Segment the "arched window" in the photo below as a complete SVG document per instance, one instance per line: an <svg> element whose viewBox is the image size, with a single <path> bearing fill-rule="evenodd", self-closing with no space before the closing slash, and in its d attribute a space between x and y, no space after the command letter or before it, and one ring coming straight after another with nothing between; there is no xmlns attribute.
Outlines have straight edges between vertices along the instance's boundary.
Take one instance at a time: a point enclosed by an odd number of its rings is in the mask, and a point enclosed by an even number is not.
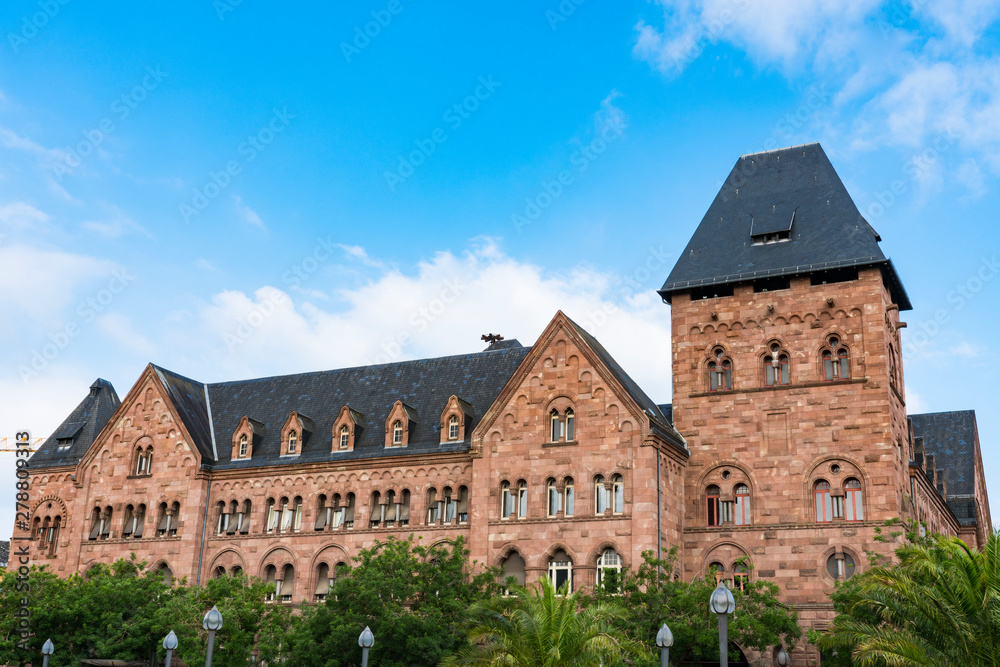
<svg viewBox="0 0 1000 667"><path fill-rule="evenodd" d="M401 420L396 420L393 424L393 445L401 445L403 440L403 428Z"/></svg>
<svg viewBox="0 0 1000 667"><path fill-rule="evenodd" d="M726 358L724 350L720 347L713 349L712 358L708 365L709 379L709 391L732 390L732 363L730 359Z"/></svg>
<svg viewBox="0 0 1000 667"><path fill-rule="evenodd" d="M525 570L526 564L524 560L517 551L513 551L501 562L501 568L503 575L505 585L508 583L506 579L513 577L515 585L524 586L526 581ZM504 594L509 594L509 589L505 587Z"/></svg>
<svg viewBox="0 0 1000 667"><path fill-rule="evenodd" d="M859 480L855 478L849 478L844 482L844 487L846 498L846 506L845 519L849 521L859 521L864 519L864 515L862 493L862 486Z"/></svg>
<svg viewBox="0 0 1000 667"><path fill-rule="evenodd" d="M268 498L266 510L266 532L273 532L277 528L279 520L279 512L274 498Z"/></svg>
<svg viewBox="0 0 1000 667"><path fill-rule="evenodd" d="M517 488L518 490L518 518L524 518L527 516L527 485L525 480L519 480Z"/></svg>
<svg viewBox="0 0 1000 667"><path fill-rule="evenodd" d="M284 566L282 572L281 591L281 600L284 602L291 602L294 589L295 578L294 567L290 564Z"/></svg>
<svg viewBox="0 0 1000 667"><path fill-rule="evenodd" d="M228 527L229 517L226 508L225 502L220 501L217 505L216 535L222 535Z"/></svg>
<svg viewBox="0 0 1000 667"><path fill-rule="evenodd" d="M511 491L510 483L506 481L501 483L501 518L508 519L514 513L515 505L514 497Z"/></svg>
<svg viewBox="0 0 1000 667"><path fill-rule="evenodd" d="M782 352L781 347L778 343L772 343L770 347L770 354L764 357L765 383L766 386L786 385L790 383L789 364L788 355Z"/></svg>
<svg viewBox="0 0 1000 667"><path fill-rule="evenodd" d="M343 515L344 517L344 524L345 529L353 529L355 518L355 504L356 498L354 492L349 492L346 497L346 504Z"/></svg>
<svg viewBox="0 0 1000 667"><path fill-rule="evenodd" d="M213 571L211 575L213 579L217 579L222 578L226 576L226 572L224 566L217 566Z"/></svg>
<svg viewBox="0 0 1000 667"><path fill-rule="evenodd" d="M563 423L557 410L553 409L550 413L551 439L552 442L557 442L563 437Z"/></svg>
<svg viewBox="0 0 1000 667"><path fill-rule="evenodd" d="M245 499L236 518L236 529L239 533L244 535L249 533L251 511L252 509L252 505L250 499Z"/></svg>
<svg viewBox="0 0 1000 667"><path fill-rule="evenodd" d="M830 483L825 480L818 480L814 485L815 513L817 522L831 522L833 519L833 506Z"/></svg>
<svg viewBox="0 0 1000 667"><path fill-rule="evenodd" d="M49 556L55 555L57 551L59 534L61 526L61 516L56 516L48 529L48 533L46 540L49 546Z"/></svg>
<svg viewBox="0 0 1000 667"><path fill-rule="evenodd" d="M246 458L248 451L248 440L246 434L240 436L239 444L238 457L241 458Z"/></svg>
<svg viewBox="0 0 1000 667"><path fill-rule="evenodd" d="M458 521L460 523L467 523L468 519L468 512L469 492L467 486L461 486L459 489L459 496L457 509Z"/></svg>
<svg viewBox="0 0 1000 667"><path fill-rule="evenodd" d="M707 526L716 526L721 525L720 506L720 501L721 489L716 485L710 485L706 490Z"/></svg>
<svg viewBox="0 0 1000 667"><path fill-rule="evenodd" d="M145 453L141 447L136 449L136 464L135 475L147 475L147 467L148 463L146 458Z"/></svg>
<svg viewBox="0 0 1000 667"><path fill-rule="evenodd" d="M563 586L566 586L566 593L571 593L573 589L573 583L572 579L573 569L573 565L572 560L564 550L558 550L550 557L548 565L548 577L558 592Z"/></svg>
<svg viewBox="0 0 1000 667"><path fill-rule="evenodd" d="M370 498L369 523L370 527L378 527L383 519L384 507L380 502L382 496L378 490L372 492Z"/></svg>
<svg viewBox="0 0 1000 667"><path fill-rule="evenodd" d="M113 509L111 506L107 506L103 515L102 516L102 526L100 536L101 539L109 539L111 535L111 525L113 514Z"/></svg>
<svg viewBox="0 0 1000 667"><path fill-rule="evenodd" d="M277 570L274 565L268 565L265 569L264 583L275 585L275 591L267 593L265 600L268 601L273 601L280 590L280 583L276 578Z"/></svg>
<svg viewBox="0 0 1000 667"><path fill-rule="evenodd" d="M835 553L830 556L827 561L827 570L829 574L834 580L841 581L849 579L855 573L856 565L852 556L847 553Z"/></svg>
<svg viewBox="0 0 1000 667"><path fill-rule="evenodd" d="M565 438L567 442L571 442L575 440L575 413L571 408L567 408L565 412Z"/></svg>
<svg viewBox="0 0 1000 667"><path fill-rule="evenodd" d="M603 589L609 592L619 592L621 585L621 571L622 567L621 558L613 548L607 548L597 560L596 583L598 589Z"/></svg>
<svg viewBox="0 0 1000 667"><path fill-rule="evenodd" d="M608 491L605 485L605 479L602 474L594 476L594 488L595 510L595 515L603 515L608 508Z"/></svg>
<svg viewBox="0 0 1000 667"><path fill-rule="evenodd" d="M746 591L746 587L749 582L750 571L748 566L742 563L738 563L733 566L733 580L734 588L742 591Z"/></svg>
<svg viewBox="0 0 1000 667"><path fill-rule="evenodd" d="M152 475L153 457L153 447L149 446L146 451L146 475Z"/></svg>
<svg viewBox="0 0 1000 667"><path fill-rule="evenodd" d="M443 495L444 523L451 524L455 518L457 503L450 486L443 489Z"/></svg>
<svg viewBox="0 0 1000 667"><path fill-rule="evenodd" d="M564 479L564 487L563 491L564 501L564 516L573 516L574 512L575 497L574 490L574 482L572 477L568 477Z"/></svg>
<svg viewBox="0 0 1000 667"><path fill-rule="evenodd" d="M841 345L841 342L838 336L834 335L829 337L827 342L828 346L822 353L824 372L824 380L829 381L845 380L850 378L849 357L847 349Z"/></svg>
<svg viewBox="0 0 1000 667"><path fill-rule="evenodd" d="M320 602L324 600L333 584L334 578L335 570L330 568L324 561L318 565L317 572L317 583L314 595L314 601Z"/></svg>
<svg viewBox="0 0 1000 667"><path fill-rule="evenodd" d="M349 427L345 425L341 427L340 431L339 448L343 450L348 449L349 443L350 432Z"/></svg>
<svg viewBox="0 0 1000 667"><path fill-rule="evenodd" d="M748 525L751 523L750 502L750 490L747 485L740 483L734 488L735 502L734 525Z"/></svg>
<svg viewBox="0 0 1000 667"><path fill-rule="evenodd" d="M398 499L398 505L396 513L397 519L399 526L409 526L410 508L410 499L411 495L409 490L404 489L401 493Z"/></svg>
<svg viewBox="0 0 1000 667"><path fill-rule="evenodd" d="M561 508L561 497L554 478L550 478L546 481L547 499L547 516L551 517L555 517Z"/></svg>
<svg viewBox="0 0 1000 667"><path fill-rule="evenodd" d="M624 512L624 483L622 475L616 473L612 478L612 503L613 513L620 514Z"/></svg>
<svg viewBox="0 0 1000 667"><path fill-rule="evenodd" d="M288 453L292 454L296 453L297 449L298 437L296 431L292 430L289 435L288 446Z"/></svg>
<svg viewBox="0 0 1000 667"><path fill-rule="evenodd" d="M437 496L437 490L432 487L427 491L427 524L430 525L436 524L441 518L441 503Z"/></svg>
<svg viewBox="0 0 1000 667"><path fill-rule="evenodd" d="M714 578L717 586L724 578L726 571L725 566L719 562L713 562L708 565L707 572L708 576Z"/></svg>
<svg viewBox="0 0 1000 667"><path fill-rule="evenodd" d="M291 506L287 497L282 497L280 503L280 517L279 532L286 532L292 527L293 513L293 507Z"/></svg>
<svg viewBox="0 0 1000 667"><path fill-rule="evenodd" d="M385 502L383 505L383 526L387 528L391 528L395 526L398 512L398 500L394 490L391 490L386 493Z"/></svg>
<svg viewBox="0 0 1000 667"><path fill-rule="evenodd" d="M456 415L452 415L449 419L448 424L448 440L457 440L459 432L459 420Z"/></svg>

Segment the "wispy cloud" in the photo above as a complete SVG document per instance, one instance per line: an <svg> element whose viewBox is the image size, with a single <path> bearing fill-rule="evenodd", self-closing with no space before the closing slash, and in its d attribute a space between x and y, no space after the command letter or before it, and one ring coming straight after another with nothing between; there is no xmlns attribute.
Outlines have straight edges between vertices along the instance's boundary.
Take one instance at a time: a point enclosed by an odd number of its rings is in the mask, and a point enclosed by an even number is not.
<svg viewBox="0 0 1000 667"><path fill-rule="evenodd" d="M266 230L266 226L256 211L252 209L244 203L241 196L237 195L233 197L235 208L243 220L250 224L258 227L263 230Z"/></svg>
<svg viewBox="0 0 1000 667"><path fill-rule="evenodd" d="M0 206L0 224L8 227L25 228L33 227L38 224L47 222L51 219L49 215L31 205L24 202L14 202Z"/></svg>

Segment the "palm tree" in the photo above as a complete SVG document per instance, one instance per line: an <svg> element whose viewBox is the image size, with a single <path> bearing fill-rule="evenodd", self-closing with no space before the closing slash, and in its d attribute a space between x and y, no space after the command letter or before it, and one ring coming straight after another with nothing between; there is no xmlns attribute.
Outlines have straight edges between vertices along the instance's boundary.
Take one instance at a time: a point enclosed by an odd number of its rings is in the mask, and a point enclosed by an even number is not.
<svg viewBox="0 0 1000 667"><path fill-rule="evenodd" d="M947 667L1000 666L1000 533L993 533L982 551L972 549L957 538L938 537L925 544L907 546L897 550L899 564L876 567L848 582L845 612L836 617L829 631L820 640L821 649L847 649L857 667L878 666L898 667L921 666Z"/></svg>
<svg viewBox="0 0 1000 667"><path fill-rule="evenodd" d="M557 591L548 578L541 578L539 588L517 588L514 599L498 599L477 603L470 610L470 646L460 653L445 660L441 665L500 665L507 667L587 667L614 663L618 657L646 653L644 647L628 639L613 628L613 623L623 618L626 612L623 606L612 603L598 603L580 609L578 593L569 594L566 585Z"/></svg>

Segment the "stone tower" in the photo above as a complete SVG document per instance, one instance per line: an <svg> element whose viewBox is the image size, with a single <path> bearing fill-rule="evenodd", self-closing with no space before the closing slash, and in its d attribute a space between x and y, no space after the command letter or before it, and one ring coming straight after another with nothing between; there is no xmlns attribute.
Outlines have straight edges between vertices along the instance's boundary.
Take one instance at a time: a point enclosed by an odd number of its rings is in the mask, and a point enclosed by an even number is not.
<svg viewBox="0 0 1000 667"><path fill-rule="evenodd" d="M743 577L759 577L779 583L785 601L796 606L805 626L822 627L833 615L828 596L835 582L867 566L865 550L889 550L873 540L875 527L904 512L903 490L908 488L907 422L900 355L899 312L911 306L890 260L879 249L880 238L861 215L820 145L811 144L740 157L659 293L672 309L673 417L691 452L685 483L684 561L687 578L713 570L738 586Z"/></svg>

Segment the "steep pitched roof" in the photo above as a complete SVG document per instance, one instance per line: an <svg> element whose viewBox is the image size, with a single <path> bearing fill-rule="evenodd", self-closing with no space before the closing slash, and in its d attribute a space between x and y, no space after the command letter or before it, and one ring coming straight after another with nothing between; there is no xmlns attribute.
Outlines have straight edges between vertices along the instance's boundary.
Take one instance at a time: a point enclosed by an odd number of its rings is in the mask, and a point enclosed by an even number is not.
<svg viewBox="0 0 1000 667"><path fill-rule="evenodd" d="M597 339L567 316L567 319L587 345L592 349L615 378L626 390L650 419L651 428L659 431L660 435L665 437L682 448L684 440L674 428L671 421L662 412L660 408L625 371Z"/></svg>
<svg viewBox="0 0 1000 667"><path fill-rule="evenodd" d="M975 469L977 461L976 442L976 419L974 410L909 415L915 437L922 437L926 455L933 455L936 468L943 471L946 491L945 500L961 523L976 522L974 497L975 493Z"/></svg>
<svg viewBox="0 0 1000 667"><path fill-rule="evenodd" d="M902 310L911 309L910 302L890 260L885 257L879 246L880 237L862 216L820 145L813 143L740 157L659 292L668 302L675 292L696 288L743 282L761 278L796 275L849 267L879 266L896 302ZM787 241L753 244L751 234L790 233Z"/></svg>
<svg viewBox="0 0 1000 667"><path fill-rule="evenodd" d="M401 456L466 450L469 446L472 429L493 402L509 378L528 352L529 348L507 346L472 354L212 384L208 387L212 416L219 453L217 468L237 468L279 463L361 459L379 456ZM452 394L463 397L472 413L472 420L465 430L466 442L441 444L438 418ZM309 414L315 422L315 433L295 458L280 456L280 430L292 409ZM384 421L398 399L415 413L415 425L411 426L407 448L384 448ZM264 424L262 443L255 443L252 459L230 460L232 435L244 414ZM360 429L353 451L331 453L332 428L344 404L359 414Z"/></svg>
<svg viewBox="0 0 1000 667"><path fill-rule="evenodd" d="M112 416L120 404L120 400L111 383L99 378L90 387L90 392L33 455L30 460L32 467L49 467L65 465L76 465ZM73 438L69 448L59 452L58 443L59 438Z"/></svg>
<svg viewBox="0 0 1000 667"><path fill-rule="evenodd" d="M155 365L152 365L170 400L199 451L203 460L211 461L215 459L210 425L209 410L206 403L205 385L196 381Z"/></svg>

